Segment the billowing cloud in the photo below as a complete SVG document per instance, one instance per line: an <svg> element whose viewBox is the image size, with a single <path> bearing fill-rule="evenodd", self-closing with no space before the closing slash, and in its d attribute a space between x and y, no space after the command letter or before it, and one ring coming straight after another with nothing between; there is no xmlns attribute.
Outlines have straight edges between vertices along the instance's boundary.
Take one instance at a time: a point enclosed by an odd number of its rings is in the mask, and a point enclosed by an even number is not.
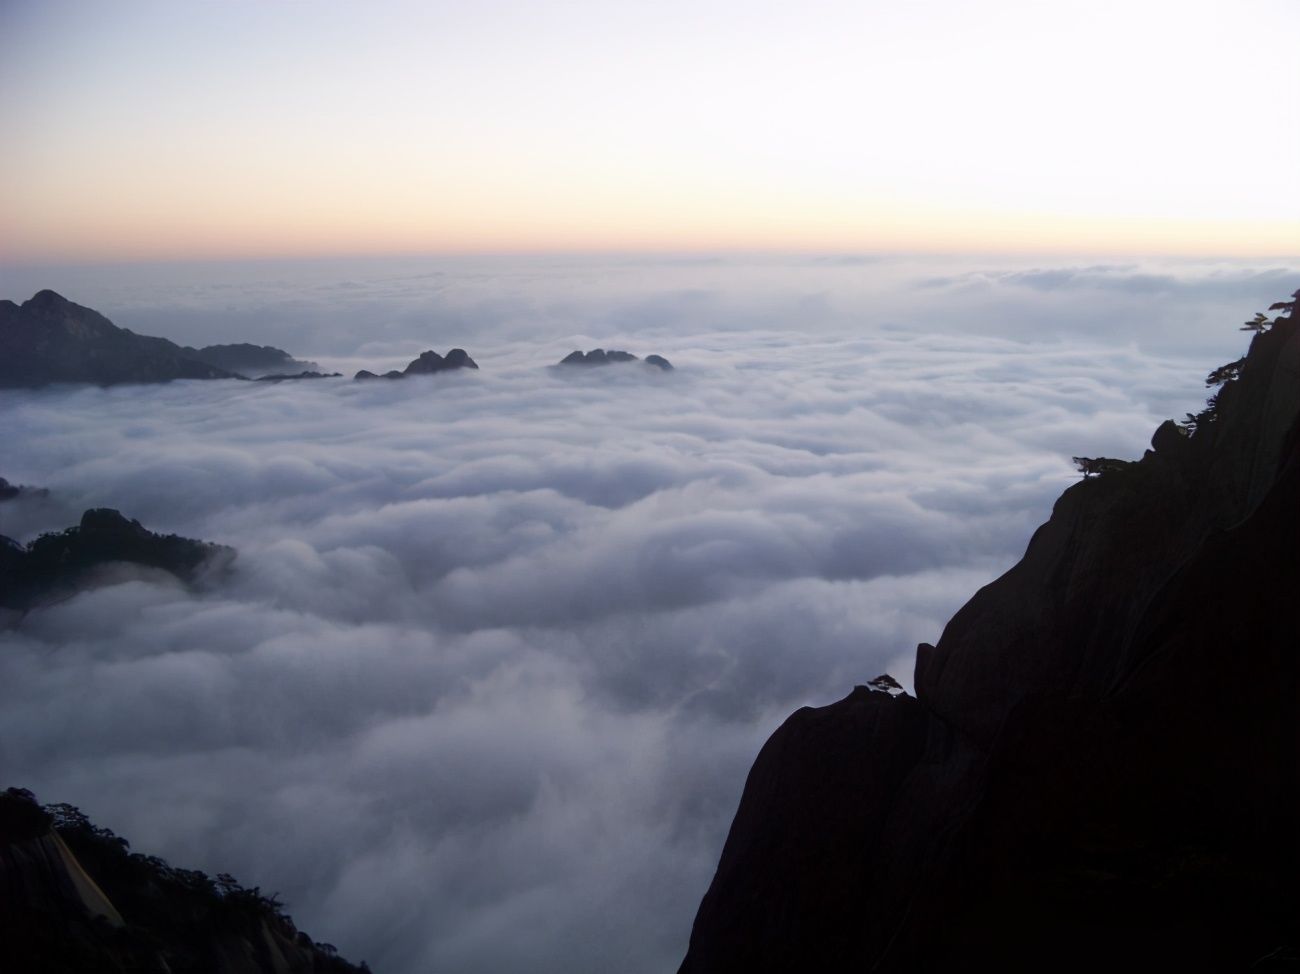
<svg viewBox="0 0 1300 974"><path fill-rule="evenodd" d="M1198 406L1207 362L1104 322L1064 339L1034 332L1038 303L1014 305L1015 294L1080 302L1072 269L1061 279L987 278L997 300L960 304L961 282L920 288L911 272L871 284L883 310L865 314L857 275L889 262L792 265L784 289L756 282L770 309L739 288L755 274L721 264L666 266L655 289L607 284L627 269L456 276L337 284L299 298L290 286L237 292L234 303L321 309L360 291L374 316L354 321L350 345L335 313L292 313L294 330L242 334L350 364L391 366L419 347L465 345L483 370L364 385L340 379L275 386L227 382L3 392L6 478L52 487L52 497L0 506L0 532L24 537L67 523L82 506L114 506L154 528L231 544L240 552L229 573L193 591L139 572L32 614L0 637L0 768L47 800L72 801L149 852L279 891L302 926L381 971L663 971L676 965L757 746L794 707L828 702L887 669L907 681L914 643L931 639L973 590L1011 564L1073 473L1070 454L1139 456L1155 424ZM620 366L569 374L543 367L573 347L596 344L667 354L679 368L667 374ZM175 321L230 322L208 298L170 307ZM1186 319L1206 290L1164 291L1166 320ZM1141 288L1109 290L1132 314L1146 307ZM1236 312L1218 326L1236 344Z"/></svg>
<svg viewBox="0 0 1300 974"><path fill-rule="evenodd" d="M970 271L953 275L928 278L920 282L924 287L935 288L953 287L974 288L999 285L1043 291L1117 291L1131 294L1198 295L1245 300L1258 299L1260 295L1280 292L1294 281L1295 273L1292 267L1282 266L1260 269L1237 265L1220 266L1207 274L1203 266L1186 261L1158 270L1138 264L1102 264L1009 270Z"/></svg>

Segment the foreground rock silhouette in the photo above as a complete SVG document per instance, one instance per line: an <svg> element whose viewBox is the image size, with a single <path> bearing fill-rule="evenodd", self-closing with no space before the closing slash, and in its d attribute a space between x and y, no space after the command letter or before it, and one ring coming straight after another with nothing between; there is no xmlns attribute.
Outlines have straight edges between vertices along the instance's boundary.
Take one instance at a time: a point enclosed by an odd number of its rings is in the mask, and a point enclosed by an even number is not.
<svg viewBox="0 0 1300 974"><path fill-rule="evenodd" d="M1300 633L1300 330L1288 314L1254 337L1242 366L1193 425L1163 424L1143 459L1086 479L1066 490L1018 565L977 593L950 621L937 645L918 648L913 697L859 687L837 704L797 711L771 736L752 768L712 884L699 908L682 972L1036 970L1300 970L1297 758Z"/></svg>
<svg viewBox="0 0 1300 974"><path fill-rule="evenodd" d="M161 859L129 852L129 844L111 832L93 825L75 808L63 804L42 808L28 791L12 788L0 793L0 965L7 971L64 974L135 971L180 974L347 974L369 970L344 961L330 944L319 944L297 929L275 897L241 886L225 873L212 879L200 871L172 867Z"/></svg>

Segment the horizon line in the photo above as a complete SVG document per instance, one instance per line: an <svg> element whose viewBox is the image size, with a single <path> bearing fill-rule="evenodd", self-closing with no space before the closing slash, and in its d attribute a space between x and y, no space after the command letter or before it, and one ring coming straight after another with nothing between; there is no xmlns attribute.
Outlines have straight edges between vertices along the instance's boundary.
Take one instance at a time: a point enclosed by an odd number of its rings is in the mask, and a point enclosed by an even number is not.
<svg viewBox="0 0 1300 974"><path fill-rule="evenodd" d="M0 271L48 268L101 268L147 266L176 266L323 263L342 261L517 259L522 260L556 259L679 260L684 262L789 260L793 259L814 261L855 260L870 262L903 259L986 258L990 259L1075 258L1103 258L1129 260L1210 261L1300 261L1300 249L1290 252L1269 250L1251 251L1180 250L1042 246L1019 248L904 247L899 249L835 247L698 247L646 247L500 248L433 248L421 250L219 253L178 255L89 256L85 255L14 257L0 254Z"/></svg>

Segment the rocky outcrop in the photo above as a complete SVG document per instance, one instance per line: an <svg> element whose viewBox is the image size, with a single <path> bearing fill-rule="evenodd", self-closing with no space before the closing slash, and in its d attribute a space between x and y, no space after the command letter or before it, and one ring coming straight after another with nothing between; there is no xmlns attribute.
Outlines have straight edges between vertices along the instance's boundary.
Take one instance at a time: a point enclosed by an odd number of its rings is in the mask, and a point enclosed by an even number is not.
<svg viewBox="0 0 1300 974"><path fill-rule="evenodd" d="M478 370L478 366L463 348L453 348L447 354L445 358L430 350L421 353L419 357L408 364L404 371L404 375L421 374L430 374L443 371L465 368Z"/></svg>
<svg viewBox="0 0 1300 974"><path fill-rule="evenodd" d="M1143 459L1084 480L1065 491L1018 565L976 594L950 621L937 644L917 651L914 698L859 689L838 704L797 712L772 736L753 768L712 885L700 906L683 972L830 971L1166 969L1191 970L1296 969L1300 916L1297 657L1300 649L1300 326L1288 315L1254 338L1239 372L1191 423L1162 425Z"/></svg>
<svg viewBox="0 0 1300 974"><path fill-rule="evenodd" d="M24 547L0 535L0 608L24 610L93 585L102 570L111 565L122 563L165 571L184 582L194 582L209 568L227 563L235 556L231 548L172 535L158 535L112 509L87 509L79 525L57 533L44 534Z"/></svg>
<svg viewBox="0 0 1300 974"><path fill-rule="evenodd" d="M226 874L213 879L198 871L174 868L158 858L129 853L129 844L109 831L92 825L76 808L64 805L40 807L29 792L12 788L0 795L0 965L6 970L69 974L100 971L212 974L348 974L365 971L340 958L329 944L318 944L296 928L275 898L244 888Z"/></svg>
<svg viewBox="0 0 1300 974"><path fill-rule="evenodd" d="M393 370L381 375L365 370L358 371L354 378L358 380L379 379L401 379L411 375L430 374L459 369L470 369L477 370L478 366L465 350L460 348L452 348L445 357L431 350L422 353L407 365L406 369L400 372Z"/></svg>
<svg viewBox="0 0 1300 974"><path fill-rule="evenodd" d="M586 367L606 365L625 362L642 362L638 356L622 350L607 350L596 348L585 353L579 350L575 350L561 360L557 365L566 367L573 366ZM643 364L666 371L673 368L670 362L660 355L652 354L645 358Z"/></svg>
<svg viewBox="0 0 1300 974"><path fill-rule="evenodd" d="M248 343L210 345L197 349L183 346L182 351L191 358L228 372L251 378L259 378L271 375L286 375L297 378L296 373L320 373L320 366L313 362L297 360L284 350L270 346L260 346Z"/></svg>

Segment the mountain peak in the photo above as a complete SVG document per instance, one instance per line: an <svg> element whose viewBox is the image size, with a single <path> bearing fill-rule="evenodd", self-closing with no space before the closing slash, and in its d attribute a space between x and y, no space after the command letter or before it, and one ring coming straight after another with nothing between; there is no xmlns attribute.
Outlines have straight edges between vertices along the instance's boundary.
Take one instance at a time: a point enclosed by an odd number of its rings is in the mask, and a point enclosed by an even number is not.
<svg viewBox="0 0 1300 974"><path fill-rule="evenodd" d="M478 366L465 350L460 348L452 348L445 357L432 350L426 350L408 364L404 371L392 370L384 374L382 378L396 379L419 374L429 374L458 369L468 369L477 370ZM360 370L354 378L360 380L381 378L368 370Z"/></svg>
<svg viewBox="0 0 1300 974"><path fill-rule="evenodd" d="M63 307L72 305L72 302L51 289L43 289L35 293L32 298L23 303L22 307L37 309L55 307Z"/></svg>
<svg viewBox="0 0 1300 974"><path fill-rule="evenodd" d="M28 387L63 382L91 382L103 385L120 383L153 382L184 378L231 378L233 373L195 359L186 350L165 339L139 335L117 326L97 311L74 303L51 289L43 289L20 306L9 303L0 306L0 387Z"/></svg>

